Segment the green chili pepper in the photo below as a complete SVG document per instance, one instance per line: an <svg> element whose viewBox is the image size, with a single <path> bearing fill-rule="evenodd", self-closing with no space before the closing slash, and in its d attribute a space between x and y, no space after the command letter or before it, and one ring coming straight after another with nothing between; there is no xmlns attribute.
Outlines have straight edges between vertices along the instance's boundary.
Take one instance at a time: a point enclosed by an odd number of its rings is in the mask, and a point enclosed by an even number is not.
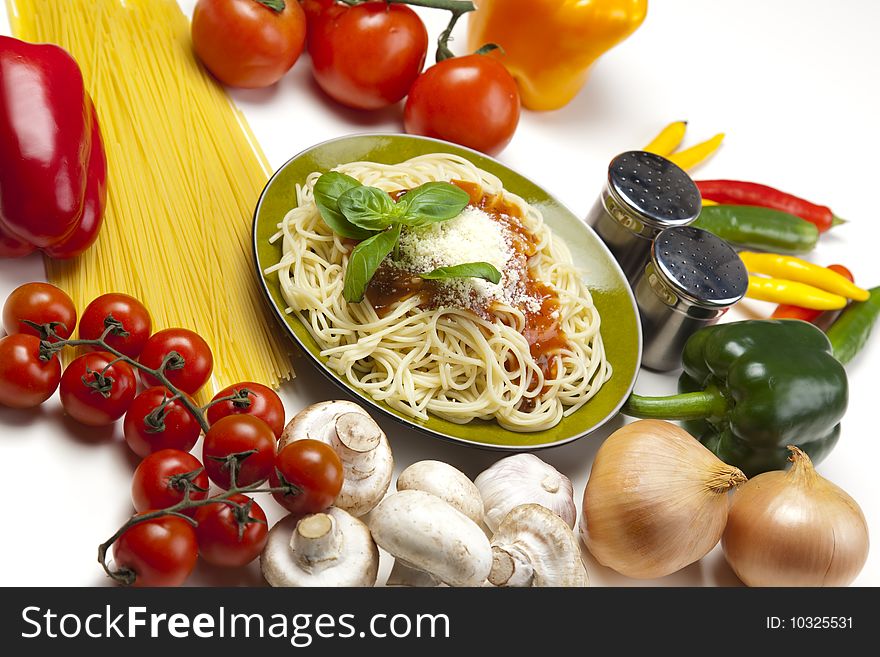
<svg viewBox="0 0 880 657"><path fill-rule="evenodd" d="M833 355L828 337L814 325L798 320L749 320L702 328L686 341L683 356L684 371L679 380L680 395L654 398L632 395L621 412L635 417L680 420L689 420L683 425L724 462L737 467L750 476L766 471L786 469L789 453L787 445L798 445L816 464L831 451L837 441L848 398L847 378L843 366Z"/></svg>
<svg viewBox="0 0 880 657"><path fill-rule="evenodd" d="M787 254L798 254L808 252L814 248L818 240L819 232L815 225L794 215L772 209L755 206L722 205L704 206L700 214L693 226L704 229L727 241L739 246Z"/></svg>
<svg viewBox="0 0 880 657"><path fill-rule="evenodd" d="M847 364L865 344L880 314L880 286L870 289L871 296L865 302L853 302L841 314L826 333L832 345L834 355L843 364Z"/></svg>

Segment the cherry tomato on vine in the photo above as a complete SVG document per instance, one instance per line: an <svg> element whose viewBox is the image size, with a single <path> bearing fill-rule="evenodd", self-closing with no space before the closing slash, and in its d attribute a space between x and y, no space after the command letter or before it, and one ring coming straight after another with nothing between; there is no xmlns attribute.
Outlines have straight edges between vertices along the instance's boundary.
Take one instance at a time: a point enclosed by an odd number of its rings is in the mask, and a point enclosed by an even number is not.
<svg viewBox="0 0 880 657"><path fill-rule="evenodd" d="M491 57L475 54L443 60L426 70L413 84L406 103L404 115L405 128L408 133L437 138L457 143L490 154L497 154L509 143L518 124L520 113L520 97L514 79L501 63Z"/></svg>
<svg viewBox="0 0 880 657"><path fill-rule="evenodd" d="M125 439L132 451L143 458L154 452L168 448L188 452L193 448L201 432L201 428L197 419L178 398L168 402L173 396L164 386L155 386L144 391L136 397L126 414L123 425ZM156 410L161 406L163 410Z"/></svg>
<svg viewBox="0 0 880 657"><path fill-rule="evenodd" d="M109 316L118 321L127 335L110 333L105 340L109 346L132 358L138 357L150 336L152 325L150 314L141 302L132 296L120 293L108 293L95 298L86 308L80 321L79 338L90 340L98 339L106 329L105 321ZM100 347L93 347L95 351Z"/></svg>
<svg viewBox="0 0 880 657"><path fill-rule="evenodd" d="M192 35L193 47L200 60L217 79L230 86L250 88L264 87L275 83L292 67L303 51L306 33L306 17L297 0L198 0L194 10L192 20Z"/></svg>
<svg viewBox="0 0 880 657"><path fill-rule="evenodd" d="M39 325L57 323L53 331L63 339L68 339L76 326L77 313L73 302L65 292L51 284L39 282L31 282L14 289L4 304L2 314L3 326L9 335L21 333L40 337L40 332L22 321L27 320Z"/></svg>
<svg viewBox="0 0 880 657"><path fill-rule="evenodd" d="M117 569L127 569L133 571L136 577L132 585L136 587L178 586L184 582L195 566L198 556L198 547L195 531L188 521L176 516L165 516L135 524L124 532L113 545L113 558Z"/></svg>
<svg viewBox="0 0 880 657"><path fill-rule="evenodd" d="M272 494L280 504L293 513L300 514L317 513L332 505L341 490L343 482L343 468L340 458L330 446L320 441L309 439L302 439L289 443L276 455L275 466L270 477L271 486L276 487L280 485L281 481L276 470L290 483L300 488L301 492L295 495L287 495L277 492Z"/></svg>
<svg viewBox="0 0 880 657"><path fill-rule="evenodd" d="M188 329L178 328L161 330L151 336L144 347L138 359L140 363L152 369L158 369L166 356L172 352L177 352L184 360L184 366L179 369L166 368L165 375L172 384L189 394L195 394L210 378L213 367L213 358L210 348L203 338ZM145 385L150 386L162 385L160 381L151 375L141 372L140 376Z"/></svg>
<svg viewBox="0 0 880 657"><path fill-rule="evenodd" d="M416 13L407 6L376 1L349 7L338 5L316 12L310 26L309 47L315 80L325 93L338 102L357 109L378 109L398 102L405 96L421 71L425 61L428 45L428 36L424 25Z"/></svg>
<svg viewBox="0 0 880 657"><path fill-rule="evenodd" d="M134 508L139 512L166 508L174 505L184 499L184 487L180 482L175 485L174 476L202 470L199 474L192 476L190 480L205 491L191 490L190 500L207 499L209 482L202 465L197 458L186 452L174 449L165 449L153 453L143 459L134 471L131 487L131 495Z"/></svg>
<svg viewBox="0 0 880 657"><path fill-rule="evenodd" d="M257 451L241 461L236 483L241 487L263 481L269 477L273 467L276 445L275 435L269 425L259 418L252 415L230 415L220 419L211 426L205 437L203 447L203 459L208 476L217 485L227 491L231 486L231 474L223 459L232 454L253 450Z"/></svg>
<svg viewBox="0 0 880 657"><path fill-rule="evenodd" d="M241 494L236 494L227 499L246 506L239 511L224 503L220 502L196 508L194 518L197 523L196 532L200 556L208 563L224 567L239 567L251 562L261 553L267 541L268 527L266 515L260 506L250 498ZM244 527L239 536L239 513Z"/></svg>
<svg viewBox="0 0 880 657"><path fill-rule="evenodd" d="M282 401L275 391L264 385L252 382L244 382L226 388L215 395L207 412L208 423L213 424L223 417L235 414L247 414L260 418L270 426L276 438L280 438L285 422L285 413ZM251 394L247 395L249 404L238 402L228 401L213 403L217 400L235 395L246 388Z"/></svg>
<svg viewBox="0 0 880 657"><path fill-rule="evenodd" d="M49 398L57 388L62 377L59 359L56 355L46 362L39 359L40 341L35 335L15 334L0 338L0 404L14 408L32 408L38 406Z"/></svg>
<svg viewBox="0 0 880 657"><path fill-rule="evenodd" d="M132 403L136 394L137 382L131 366L124 362L111 363L117 358L106 352L91 352L77 358L68 365L61 378L60 389L61 402L65 412L80 423L92 426L102 426L112 424L126 412Z"/></svg>

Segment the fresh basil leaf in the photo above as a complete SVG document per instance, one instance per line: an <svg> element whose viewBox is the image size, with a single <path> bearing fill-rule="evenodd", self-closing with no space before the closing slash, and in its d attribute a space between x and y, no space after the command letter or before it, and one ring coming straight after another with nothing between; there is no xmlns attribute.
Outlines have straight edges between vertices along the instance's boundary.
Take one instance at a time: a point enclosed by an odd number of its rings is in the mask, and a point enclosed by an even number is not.
<svg viewBox="0 0 880 657"><path fill-rule="evenodd" d="M470 196L461 188L446 182L429 182L413 189L401 196L397 203L404 209L403 222L410 226L416 227L449 220L459 215L470 202Z"/></svg>
<svg viewBox="0 0 880 657"><path fill-rule="evenodd" d="M474 262L457 265L437 268L430 272L419 274L422 279L431 280L438 280L456 278L480 278L488 281L494 284L498 284L502 276L501 272L491 264L486 262Z"/></svg>
<svg viewBox="0 0 880 657"><path fill-rule="evenodd" d="M392 224L400 221L402 209L396 207L394 202L386 192L374 187L360 186L348 190L338 198L338 208L349 222L361 228L369 230L383 230Z"/></svg>
<svg viewBox="0 0 880 657"><path fill-rule="evenodd" d="M336 172L331 171L320 176L313 189L316 204L323 220L334 232L344 237L361 240L371 236L373 231L366 230L353 224L347 220L338 207L338 198L351 189L362 187L361 183L352 177Z"/></svg>
<svg viewBox="0 0 880 657"><path fill-rule="evenodd" d="M363 299L367 286L381 263L394 248L400 238L401 225L396 223L393 227L370 238L358 244L351 253L345 273L343 295L347 302L358 302Z"/></svg>

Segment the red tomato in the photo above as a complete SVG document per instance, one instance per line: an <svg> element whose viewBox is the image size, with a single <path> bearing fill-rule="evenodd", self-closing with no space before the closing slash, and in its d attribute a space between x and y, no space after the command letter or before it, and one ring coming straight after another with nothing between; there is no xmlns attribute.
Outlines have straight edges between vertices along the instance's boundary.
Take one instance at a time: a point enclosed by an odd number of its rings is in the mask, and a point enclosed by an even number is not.
<svg viewBox="0 0 880 657"><path fill-rule="evenodd" d="M22 334L16 334L0 338L0 404L14 408L33 408L44 402L54 393L61 379L61 366L57 355L46 362L39 359L40 340L34 336Z"/></svg>
<svg viewBox="0 0 880 657"><path fill-rule="evenodd" d="M173 351L183 357L185 364L181 369L166 369L165 375L172 384L189 394L195 394L210 378L213 367L213 358L210 348L203 338L192 331L181 328L171 328L156 333L150 337L139 357L139 362L152 369L158 369L167 355ZM141 372L140 376L145 385L150 386L162 385L160 381L151 375Z"/></svg>
<svg viewBox="0 0 880 657"><path fill-rule="evenodd" d="M65 292L51 284L39 282L31 282L16 288L7 299L2 310L3 326L9 335L20 333L41 337L39 331L24 323L23 319L40 325L52 323L59 324L54 327L55 333L64 339L69 338L76 325L77 315L73 302Z"/></svg>
<svg viewBox="0 0 880 657"><path fill-rule="evenodd" d="M198 474L190 480L205 492L192 490L189 498L195 500L207 498L209 483L201 462L189 453L174 449L165 449L153 453L143 459L134 471L131 488L132 501L136 511L140 512L171 507L184 499L184 488L181 484L174 485L171 479L173 476L203 470Z"/></svg>
<svg viewBox="0 0 880 657"><path fill-rule="evenodd" d="M212 425L205 437L203 448L203 459L208 476L215 484L224 489L231 488L231 476L224 460L228 455L256 449L256 453L250 455L241 462L236 482L240 487L263 481L268 477L273 467L276 444L275 436L271 428L263 420L251 415L231 415L222 418Z"/></svg>
<svg viewBox="0 0 880 657"><path fill-rule="evenodd" d="M126 412L132 403L136 393L137 383L133 370L127 363L119 362L109 365L116 357L106 352L92 352L76 358L65 370L61 378L60 395L62 405L67 414L80 423L92 426L102 426L112 424Z"/></svg>
<svg viewBox="0 0 880 657"><path fill-rule="evenodd" d="M94 299L86 308L80 321L79 338L90 340L98 339L106 329L105 320L111 317L121 323L126 335L110 333L105 340L109 346L132 358L137 358L150 336L152 325L150 314L140 301L128 295L119 293L109 293Z"/></svg>
<svg viewBox="0 0 880 657"><path fill-rule="evenodd" d="M223 83L232 86L249 88L264 87L275 83L293 66L303 50L306 32L306 17L297 0L283 0L281 12L271 7L273 3L262 0L199 0L194 10L192 20L192 38L194 51L211 73Z"/></svg>
<svg viewBox="0 0 880 657"><path fill-rule="evenodd" d="M498 153L510 142L518 123L520 114L520 97L514 79L501 63L491 57L475 54L443 60L426 70L413 84L405 107L404 123L407 132L450 141L490 154Z"/></svg>
<svg viewBox="0 0 880 657"><path fill-rule="evenodd" d="M285 411L280 398L274 390L261 384L252 382L244 382L226 388L215 395L207 412L208 423L213 424L223 417L234 414L246 414L258 417L268 424L272 430L276 438L280 438L285 422ZM248 394L249 405L237 404L231 401L212 403L221 398L231 396L246 388L252 394Z"/></svg>
<svg viewBox="0 0 880 657"><path fill-rule="evenodd" d="M177 586L184 582L195 566L198 556L198 546L194 529L187 520L174 516L165 516L136 524L123 533L113 546L113 558L117 569L127 569L135 572L136 578L132 585L138 587Z"/></svg>
<svg viewBox="0 0 880 657"><path fill-rule="evenodd" d="M406 5L369 2L348 8L341 6L328 8L318 14L309 37L309 50L312 60L314 77L325 93L338 102L357 109L378 109L398 102L405 96L421 71L425 61L428 44L428 36L424 25L416 13Z"/></svg>
<svg viewBox="0 0 880 657"><path fill-rule="evenodd" d="M343 468L340 458L330 446L320 441L309 439L302 439L289 443L276 455L275 466L270 477L271 487L281 486L277 471L290 483L300 488L301 492L295 495L286 495L277 492L272 495L284 507L293 513L300 514L317 513L332 505L339 493L343 483Z"/></svg>
<svg viewBox="0 0 880 657"><path fill-rule="evenodd" d="M201 432L201 428L196 418L178 398L168 403L155 419L165 428L157 430L146 420L165 400L173 396L162 385L147 389L136 397L126 414L123 425L125 438L130 448L139 456L145 457L154 452L168 448L189 452L196 443Z"/></svg>
<svg viewBox="0 0 880 657"><path fill-rule="evenodd" d="M219 502L197 508L194 517L198 524L196 531L200 556L208 563L224 567L240 567L254 560L262 551L267 541L268 527L266 515L260 506L246 495L236 494L227 499L246 506L240 511L226 504ZM244 527L240 536L238 515Z"/></svg>

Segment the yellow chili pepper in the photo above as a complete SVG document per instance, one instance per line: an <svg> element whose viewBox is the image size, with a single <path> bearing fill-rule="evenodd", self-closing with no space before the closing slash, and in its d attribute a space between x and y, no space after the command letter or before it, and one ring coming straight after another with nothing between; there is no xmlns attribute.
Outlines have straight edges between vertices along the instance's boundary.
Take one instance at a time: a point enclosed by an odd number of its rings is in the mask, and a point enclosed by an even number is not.
<svg viewBox="0 0 880 657"><path fill-rule="evenodd" d="M647 9L647 0L476 0L477 9L468 18L468 47L471 52L488 43L501 45L503 53L495 53L517 81L524 106L534 110L552 110L562 107L572 100L586 81L590 67L599 56L634 32L644 20Z"/></svg>
<svg viewBox="0 0 880 657"><path fill-rule="evenodd" d="M741 252L740 256L748 271L807 284L836 295L859 301L866 301L870 296L870 292L857 286L845 277L827 268L816 265L799 258L770 253Z"/></svg>
<svg viewBox="0 0 880 657"><path fill-rule="evenodd" d="M679 151L668 156L669 159L683 169L687 170L692 168L709 158L720 146L724 138L724 133L720 133L709 139L684 150Z"/></svg>
<svg viewBox="0 0 880 657"><path fill-rule="evenodd" d="M668 125L649 143L642 150L666 157L667 157L680 145L684 138L687 124L687 121L676 121Z"/></svg>
<svg viewBox="0 0 880 657"><path fill-rule="evenodd" d="M778 303L789 304L816 310L836 310L845 307L847 303L846 298L803 283L787 280L750 275L748 288L746 296L753 299Z"/></svg>
<svg viewBox="0 0 880 657"><path fill-rule="evenodd" d="M714 201L707 199L702 199L701 203L703 207L713 206L714 205L718 205L718 203Z"/></svg>

